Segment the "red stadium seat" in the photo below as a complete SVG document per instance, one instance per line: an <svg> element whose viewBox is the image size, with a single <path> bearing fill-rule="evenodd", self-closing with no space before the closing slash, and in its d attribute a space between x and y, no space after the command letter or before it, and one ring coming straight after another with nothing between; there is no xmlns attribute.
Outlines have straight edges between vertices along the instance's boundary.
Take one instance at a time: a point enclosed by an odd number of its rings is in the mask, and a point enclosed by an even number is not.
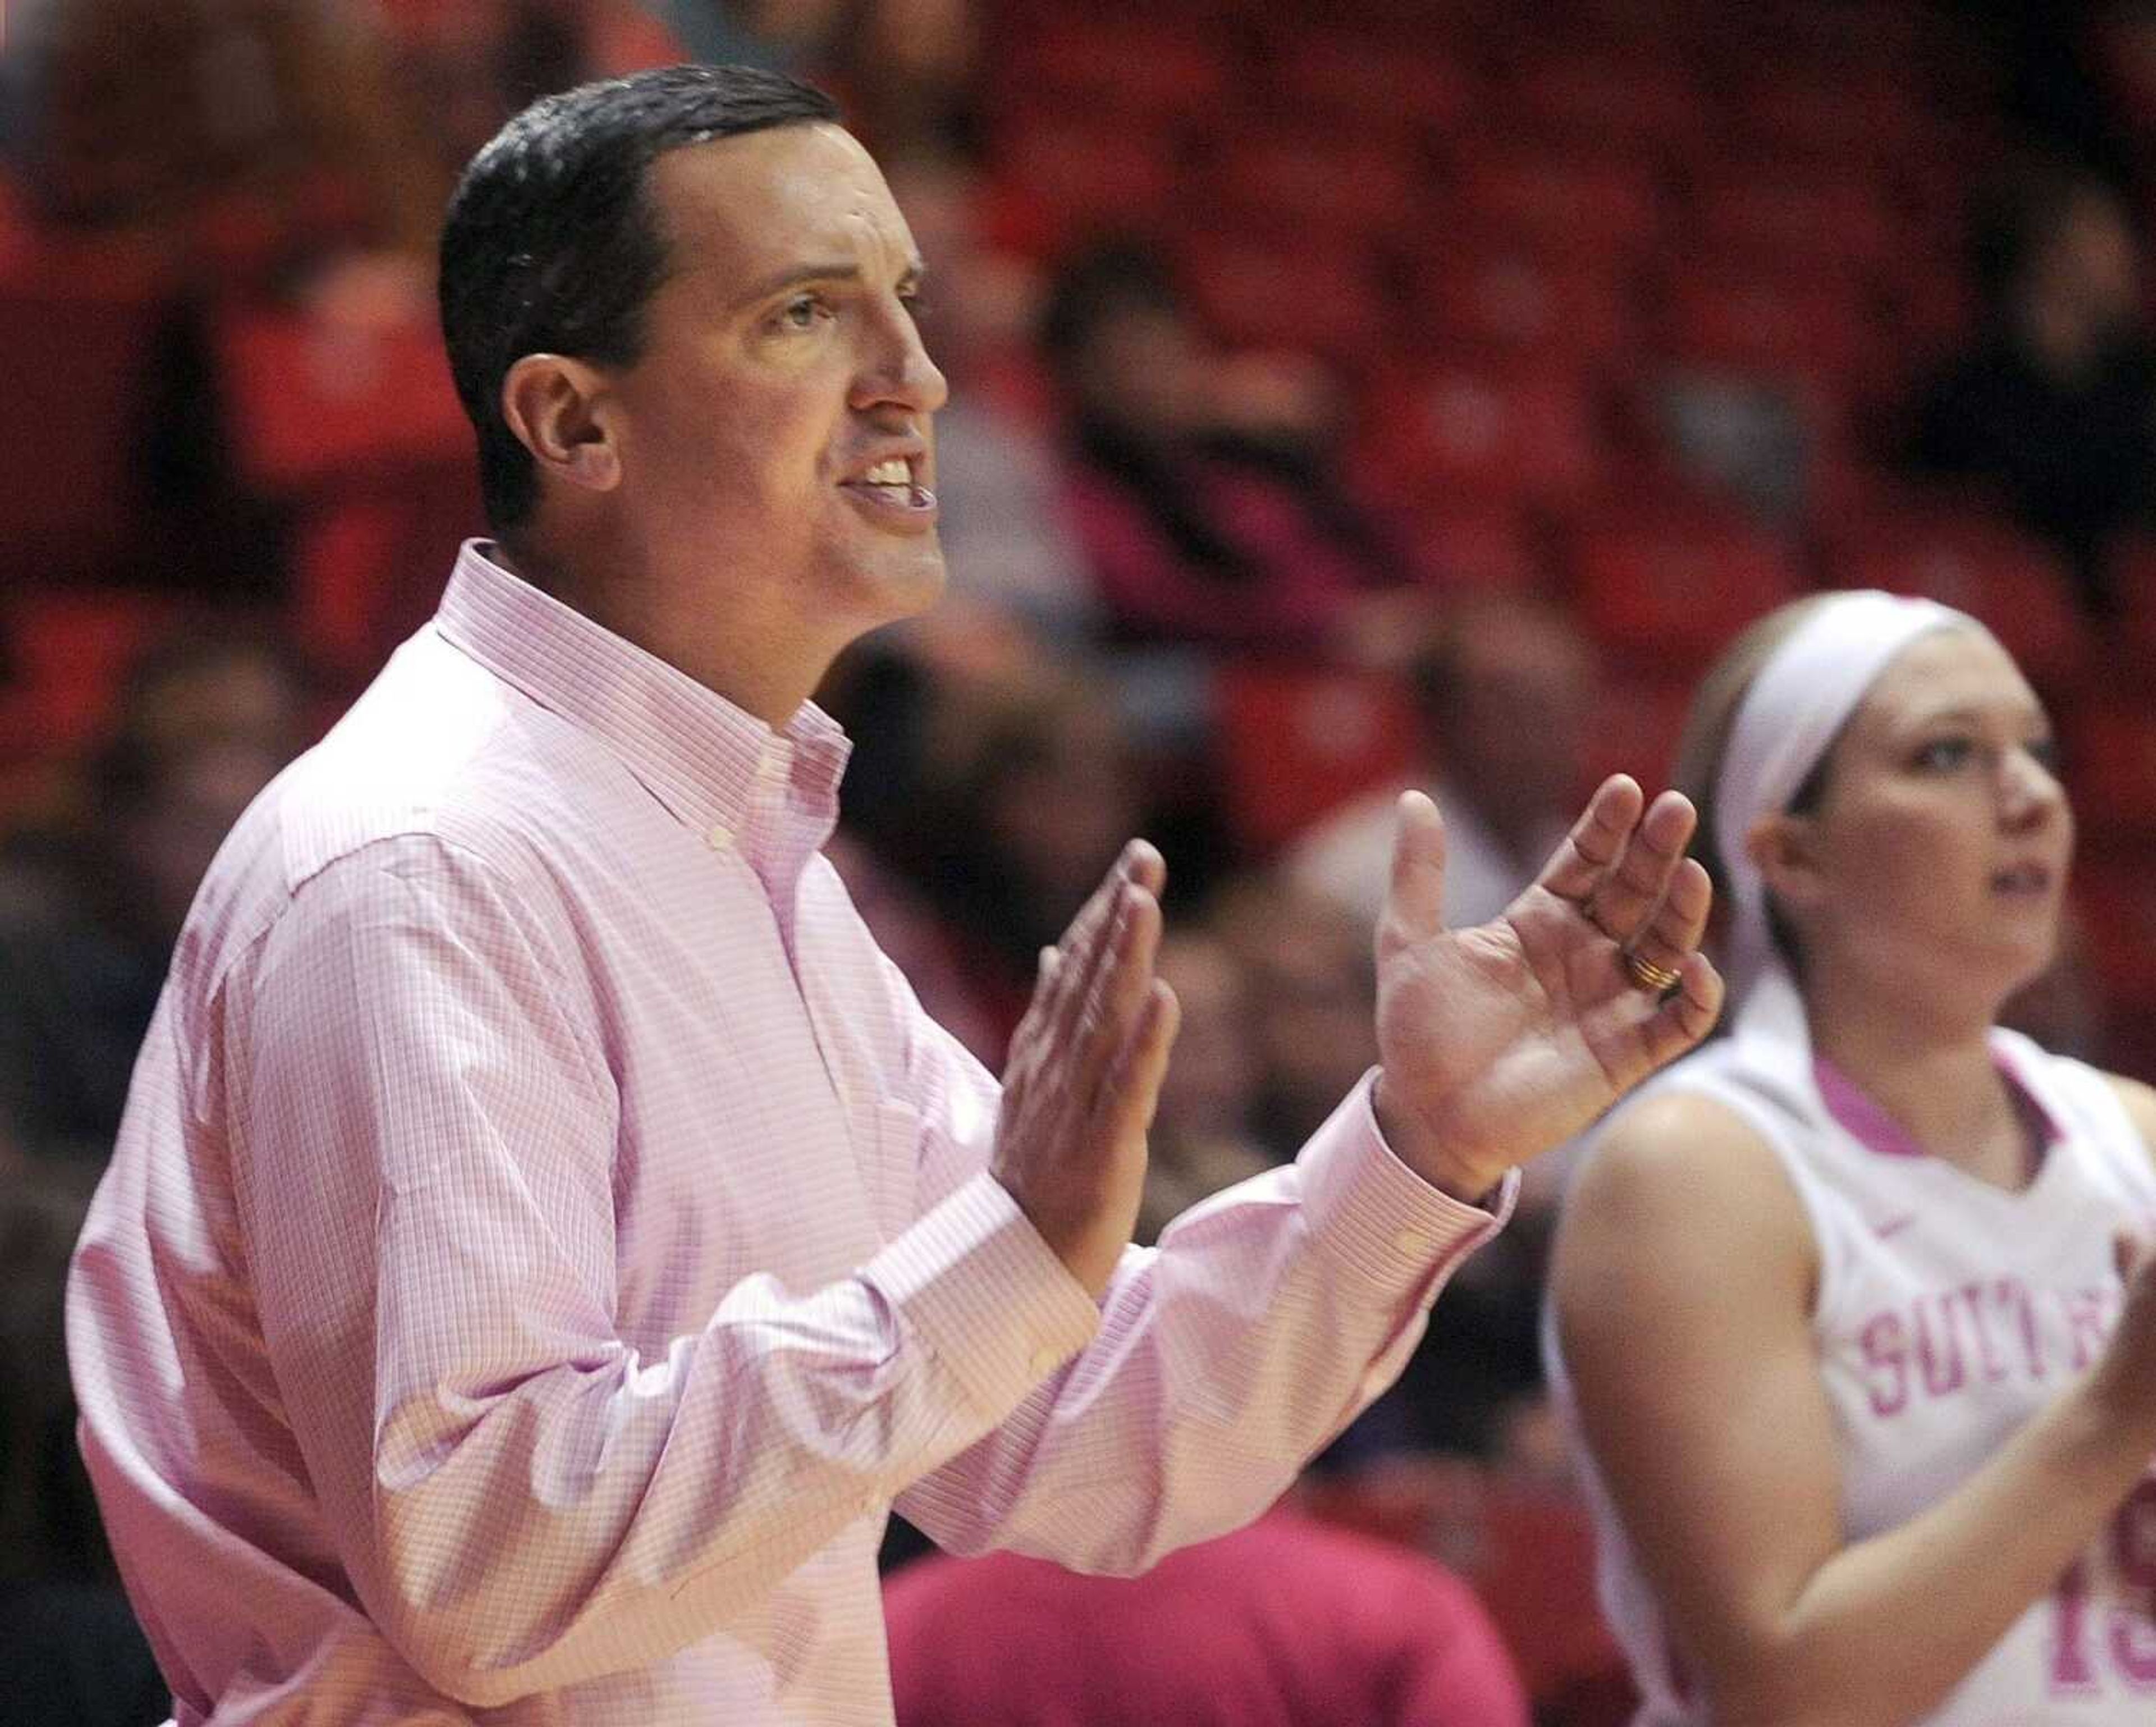
<svg viewBox="0 0 2156 1727"><path fill-rule="evenodd" d="M1738 516L1721 511L1631 509L1583 525L1574 534L1571 563L1573 589L1583 623L1630 665L1666 679L1702 666L1748 623L1801 591L1797 572L1787 547Z"/></svg>
<svg viewBox="0 0 2156 1727"><path fill-rule="evenodd" d="M241 470L251 482L275 494L301 494L336 486L356 473L382 474L471 463L473 436L456 397L438 336L429 324L386 330L327 327L300 316L262 311L234 316L218 331L217 345Z"/></svg>
<svg viewBox="0 0 2156 1727"><path fill-rule="evenodd" d="M64 757L85 747L106 722L126 670L172 617L177 604L168 594L118 589L95 589L69 593L12 591L0 614L0 642L6 643L10 676L0 688L0 763Z"/></svg>
<svg viewBox="0 0 2156 1727"><path fill-rule="evenodd" d="M1666 57L1647 54L1558 54L1535 56L1517 71L1504 90L1502 112L1520 130L1560 146L1597 152L1617 151L1668 159L1688 157L1700 148L1709 123L1707 104L1697 82L1682 66Z"/></svg>
<svg viewBox="0 0 2156 1727"><path fill-rule="evenodd" d="M1613 773L1627 773L1650 789L1668 783L1693 692L1691 680L1637 676L1611 682L1598 704L1585 771L1587 783L1596 784Z"/></svg>
<svg viewBox="0 0 2156 1727"><path fill-rule="evenodd" d="M2111 698L2082 703L2062 716L2066 779L2081 818L2092 829L2156 839L2156 707ZM2156 896L2144 880L2142 891L2156 905Z"/></svg>
<svg viewBox="0 0 2156 1727"><path fill-rule="evenodd" d="M1005 141L998 178L1005 194L1039 210L1047 233L1033 237L1033 249L1050 254L1096 229L1147 232L1170 205L1182 182L1174 151L1153 133L1119 125L1109 118L1041 116L1010 131Z"/></svg>
<svg viewBox="0 0 2156 1727"><path fill-rule="evenodd" d="M485 528L475 477L468 467L420 470L389 483L356 486L341 496L319 500L301 513L294 532L291 624L296 640L328 680L355 693L398 642L426 620L437 604L460 541Z"/></svg>
<svg viewBox="0 0 2156 1727"><path fill-rule="evenodd" d="M1577 375L1540 368L1462 361L1437 362L1381 384L1367 406L1358 463L1375 484L1386 486L1409 509L1470 498L1563 508L1584 498L1594 483L1600 454L1591 400Z"/></svg>
<svg viewBox="0 0 2156 1727"><path fill-rule="evenodd" d="M1415 732L1411 705L1397 681L1360 671L1229 660L1214 671L1214 724L1220 758L1223 798L1235 835L1256 856L1268 855L1342 803L1405 774L1415 758Z"/></svg>
<svg viewBox="0 0 2156 1727"><path fill-rule="evenodd" d="M1431 573L1432 580L1443 590L1527 590L1542 584L1545 565L1520 508L1501 502L1440 499L1411 513L1410 527L1419 563Z"/></svg>
<svg viewBox="0 0 2156 1727"><path fill-rule="evenodd" d="M1615 1727L1607 1714L1549 1714L1561 1698L1583 1705L1589 1696L1624 1696L1622 1658L1596 1607L1594 1536L1586 1509L1575 1493L1453 1458L1402 1457L1336 1481L1309 1480L1302 1490L1310 1511L1327 1521L1435 1554L1466 1577L1503 1633L1541 1719L1563 1720L1568 1727Z"/></svg>
<svg viewBox="0 0 2156 1727"><path fill-rule="evenodd" d="M0 591L35 580L105 574L139 535L138 414L161 322L169 311L167 285L154 263L136 251L112 246L24 249L0 262L0 395L4 395L11 440L8 483L0 486Z"/></svg>
<svg viewBox="0 0 2156 1727"><path fill-rule="evenodd" d="M1341 136L1445 136L1456 132L1475 109L1477 94L1473 79L1460 64L1434 53L1405 53L1399 44L1340 36L1328 31L1302 35L1277 54L1266 72L1274 105L1282 120L1291 126L1322 126Z"/></svg>
<svg viewBox="0 0 2156 1727"><path fill-rule="evenodd" d="M1738 93L1730 111L1738 134L1762 155L1833 167L1891 169L1899 159L1921 153L1937 142L1937 126L1928 113L1922 95L1898 79L1815 76L1801 74L1774 75L1753 81Z"/></svg>
<svg viewBox="0 0 2156 1727"><path fill-rule="evenodd" d="M1837 586L1877 588L1940 599L1983 619L2037 683L2051 686L2072 677L2086 661L2089 643L2067 577L2056 556L2011 523L1974 511L1937 511L1918 507L1838 529L1830 558L1830 574Z"/></svg>
<svg viewBox="0 0 2156 1727"><path fill-rule="evenodd" d="M1660 232L1662 218L1660 193L1648 169L1595 152L1485 147L1469 152L1455 164L1455 218L1470 228L1556 256L1619 261L1639 256Z"/></svg>
<svg viewBox="0 0 2156 1727"><path fill-rule="evenodd" d="M1046 109L1100 119L1137 117L1168 126L1182 125L1204 113L1226 94L1230 74L1224 57L1203 27L1156 13L1146 18L1123 17L1110 30L1091 16L1064 18L1036 32L1015 50L1014 75L990 82L991 96L998 82L1009 91L1024 90L1027 110Z"/></svg>
<svg viewBox="0 0 2156 1727"><path fill-rule="evenodd" d="M2156 1077L2156 898L2148 885L2156 876L2156 847L2145 840L2137 846L2085 848L2075 871L2071 893L2087 935L2086 951L2097 974L2112 1043L2121 1046L2112 1052L2112 1061L2143 1078Z"/></svg>
<svg viewBox="0 0 2156 1727"><path fill-rule="evenodd" d="M1871 354L1876 341L1869 316L1852 289L1832 281L1794 281L1775 277L1679 267L1666 284L1661 347L1670 357L1692 369L1746 377L1796 380L1836 396L1845 393Z"/></svg>
<svg viewBox="0 0 2156 1727"><path fill-rule="evenodd" d="M1433 251L1419 267L1419 302L1444 342L1512 354L1579 361L1604 361L1628 352L1635 337L1634 310L1622 276L1593 263L1569 264L1517 249L1481 249L1455 234L1442 251Z"/></svg>
<svg viewBox="0 0 2156 1727"><path fill-rule="evenodd" d="M1368 260L1354 249L1283 250L1278 244L1208 236L1182 249L1179 275L1207 324L1232 346L1286 348L1315 353L1353 368L1369 358L1389 332L1390 307Z"/></svg>
<svg viewBox="0 0 2156 1727"><path fill-rule="evenodd" d="M1229 213L1265 231L1294 235L1299 244L1311 238L1383 242L1415 230L1428 199L1423 172L1407 151L1385 140L1269 131L1263 135L1235 138L1221 152L1210 176Z"/></svg>
<svg viewBox="0 0 2156 1727"><path fill-rule="evenodd" d="M1694 235L1703 250L1712 255L1784 278L1820 274L1880 275L1903 252L1901 220L1874 180L1863 177L1793 177L1755 162L1734 169L1719 169L1695 188Z"/></svg>

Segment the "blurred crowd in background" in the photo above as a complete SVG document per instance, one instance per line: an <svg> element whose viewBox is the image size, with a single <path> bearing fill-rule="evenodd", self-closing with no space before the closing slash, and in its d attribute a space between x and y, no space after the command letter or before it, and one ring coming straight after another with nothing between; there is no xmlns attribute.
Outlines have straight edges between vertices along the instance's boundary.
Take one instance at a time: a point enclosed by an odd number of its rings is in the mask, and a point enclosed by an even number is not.
<svg viewBox="0 0 2156 1727"><path fill-rule="evenodd" d="M2067 958L2016 1010L2051 1046L2156 1078L2156 365L2142 233L2156 205L2156 6L1685 0L13 0L0 17L0 1580L7 1647L54 1650L54 1624L128 1632L76 1465L58 1332L59 1280L192 891L229 821L429 614L459 539L480 530L470 441L434 334L432 237L459 167L509 114L547 90L681 57L762 62L832 88L884 166L930 266L923 323L954 393L937 434L951 592L937 611L856 650L823 696L857 742L835 856L870 922L935 1013L994 1068L1048 943L1131 832L1154 837L1171 868L1164 972L1185 1020L1156 1130L1143 1228L1292 1151L1373 1059L1370 944L1399 786L1431 786L1448 816L1455 917L1491 917L1527 881L1601 772L1665 773L1689 679L1743 623L1811 585L1874 585L1941 597L1988 620L2055 707L2084 835ZM1589 1598L1586 1539L1541 1393L1535 1323L1563 1153L1536 1167L1519 1218L1453 1285L1404 1380L1342 1437L1304 1489L1306 1508L1450 1565L1490 1614L1546 1720L1620 1719L1623 1685Z"/></svg>

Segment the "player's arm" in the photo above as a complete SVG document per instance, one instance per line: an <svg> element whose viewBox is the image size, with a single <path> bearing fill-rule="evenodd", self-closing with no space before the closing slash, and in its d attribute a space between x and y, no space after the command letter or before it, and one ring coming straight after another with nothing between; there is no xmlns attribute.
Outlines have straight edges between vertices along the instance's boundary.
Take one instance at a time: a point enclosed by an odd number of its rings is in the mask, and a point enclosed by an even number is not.
<svg viewBox="0 0 2156 1727"><path fill-rule="evenodd" d="M1981 1469L1928 1511L1887 1534L1844 1545L1835 1431L1810 1332L1817 1255L1803 1206L1769 1149L1737 1116L1707 1099L1668 1094L1641 1103L1614 1125L1578 1181L1559 1235L1552 1294L1585 1437L1688 1668L1722 1727L1904 1727L1933 1709L2093 1536L2156 1450L2156 1297L2147 1277L2136 1281L2118 1335L2097 1371L2024 1427Z"/></svg>

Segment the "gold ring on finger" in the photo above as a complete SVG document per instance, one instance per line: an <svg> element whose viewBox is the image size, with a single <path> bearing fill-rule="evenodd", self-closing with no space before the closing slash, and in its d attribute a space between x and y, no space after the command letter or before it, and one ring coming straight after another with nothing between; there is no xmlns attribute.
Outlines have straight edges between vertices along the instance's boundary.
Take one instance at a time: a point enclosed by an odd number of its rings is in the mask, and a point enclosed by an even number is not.
<svg viewBox="0 0 2156 1727"><path fill-rule="evenodd" d="M1681 975L1678 971L1655 963L1636 950L1626 950L1623 955L1625 969L1631 983L1641 990L1659 995L1666 993L1680 984Z"/></svg>

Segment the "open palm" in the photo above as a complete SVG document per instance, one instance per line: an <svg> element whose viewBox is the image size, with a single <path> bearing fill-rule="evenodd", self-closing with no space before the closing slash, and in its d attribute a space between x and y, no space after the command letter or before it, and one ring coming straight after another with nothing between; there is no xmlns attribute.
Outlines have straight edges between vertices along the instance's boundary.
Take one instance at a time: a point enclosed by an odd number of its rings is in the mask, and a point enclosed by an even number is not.
<svg viewBox="0 0 2156 1727"><path fill-rule="evenodd" d="M1712 1025L1721 1002L1722 980L1698 949L1712 898L1705 871L1683 854L1696 820L1688 800L1667 792L1649 809L1635 782L1618 775L1603 784L1538 878L1491 923L1454 932L1443 925L1444 832L1435 805L1418 793L1403 798L1390 891L1378 933L1379 1115L1394 1150L1426 1177L1466 1197L1486 1192L1505 1170L1571 1136L1653 1072L1696 1045ZM1624 963L1627 950L1680 979L1666 999L1635 985Z"/></svg>

